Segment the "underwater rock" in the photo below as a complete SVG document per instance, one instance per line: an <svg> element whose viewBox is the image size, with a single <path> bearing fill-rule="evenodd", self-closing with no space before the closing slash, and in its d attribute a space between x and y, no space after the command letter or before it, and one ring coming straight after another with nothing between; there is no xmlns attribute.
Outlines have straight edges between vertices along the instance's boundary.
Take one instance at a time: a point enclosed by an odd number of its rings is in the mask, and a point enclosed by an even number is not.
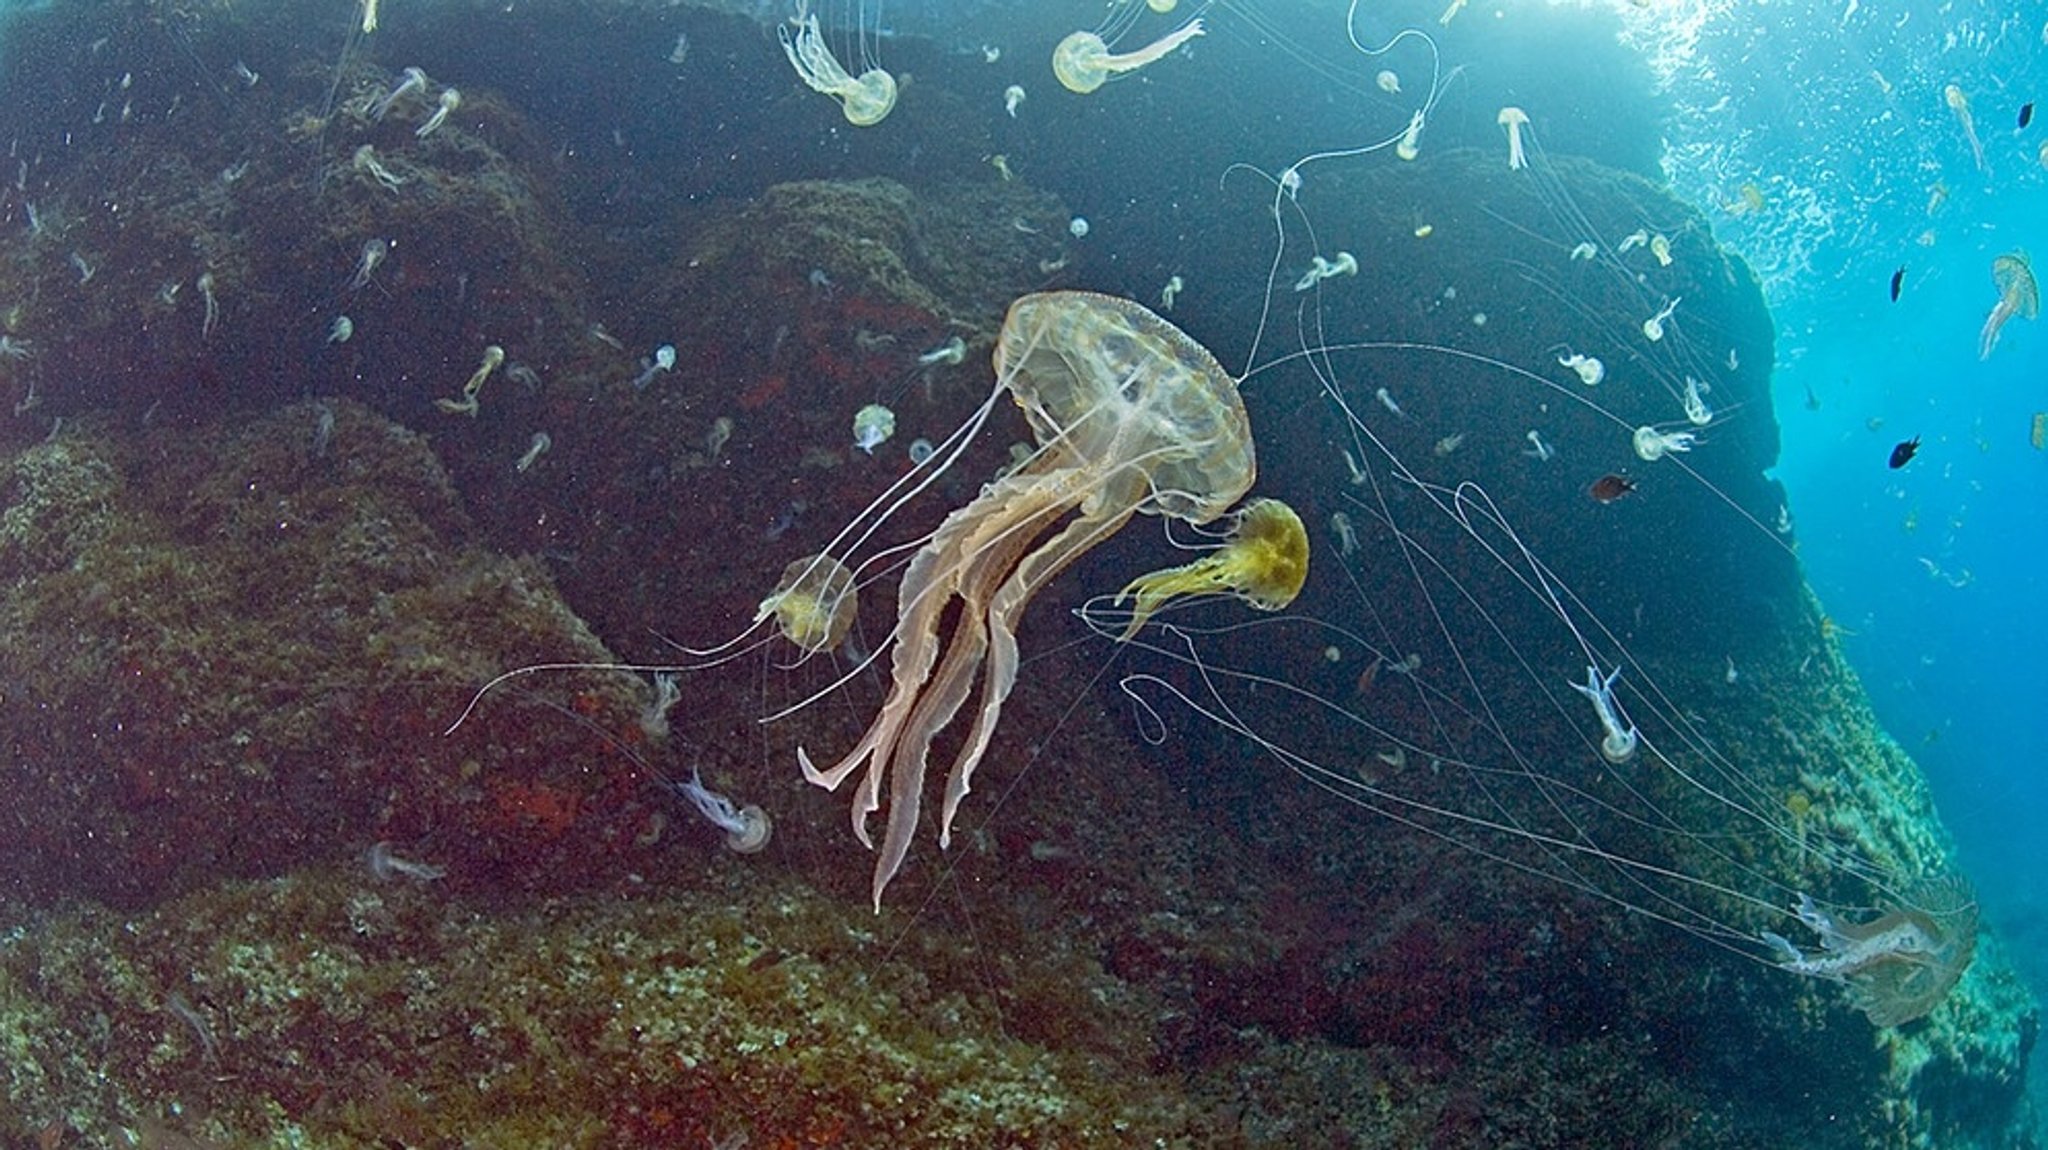
<svg viewBox="0 0 2048 1150"><path fill-rule="evenodd" d="M598 843L627 842L658 796L639 786L592 732L610 716L625 730L646 688L624 676L562 678L500 699L490 729L439 737L479 681L531 658L608 659L605 650L563 605L539 565L482 550L439 463L420 437L343 400L312 402L207 429L122 430L106 419L74 419L53 440L0 455L0 663L4 806L0 854L19 898L84 897L132 907L231 875L261 875L432 833L434 862L449 867L451 881L573 886L592 872L559 862Z"/></svg>

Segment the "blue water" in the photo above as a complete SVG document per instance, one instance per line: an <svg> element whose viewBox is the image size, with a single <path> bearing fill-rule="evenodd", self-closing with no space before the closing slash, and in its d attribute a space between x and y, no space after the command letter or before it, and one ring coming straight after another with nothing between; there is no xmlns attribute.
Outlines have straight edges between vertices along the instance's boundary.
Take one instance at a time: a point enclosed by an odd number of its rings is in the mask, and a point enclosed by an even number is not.
<svg viewBox="0 0 2048 1150"><path fill-rule="evenodd" d="M1695 197L1734 198L1745 180L1765 192L1763 212L1718 216L1717 232L1758 268L1780 328L1774 398L1784 440L1781 464L1807 577L1832 617L1850 633L1844 642L1883 723L1922 764L1992 923L2037 991L2048 991L2048 864L2041 849L2048 804L2048 494L2048 456L2028 443L2032 413L2048 409L2048 328L2015 320L1988 361L1978 361L1978 331L1996 300L1991 261L2015 248L2048 255L2048 184L2042 119L2017 127L2021 105L2048 98L2048 5L1844 4L1739 9L1702 16L1696 56L1672 81L1680 112L1670 166L1675 183ZM1952 83L1965 95L1983 151L1982 169L1943 90ZM1918 435L1920 456L1898 472L1885 467L1893 444ZM1890 277L1905 267L1899 300L1889 299Z"/></svg>

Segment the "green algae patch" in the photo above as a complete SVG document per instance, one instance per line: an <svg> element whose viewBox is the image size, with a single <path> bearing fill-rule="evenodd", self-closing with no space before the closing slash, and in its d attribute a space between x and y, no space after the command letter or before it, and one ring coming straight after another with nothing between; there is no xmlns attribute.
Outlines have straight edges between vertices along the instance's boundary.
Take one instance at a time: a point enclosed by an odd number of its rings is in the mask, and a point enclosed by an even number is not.
<svg viewBox="0 0 2048 1150"><path fill-rule="evenodd" d="M10 687L0 698L0 774L9 792L0 855L28 898L87 895L130 906L225 875L258 875L437 828L452 833L438 862L468 857L475 873L547 875L557 852L615 816L631 821L632 789L616 785L617 804L591 797L617 774L616 757L576 723L548 723L529 733L508 717L537 701L533 692L511 693L490 708L498 724L451 740L440 734L477 685L502 669L546 658L607 659L537 566L479 548L442 467L420 437L343 401L309 403L194 433L167 426L124 432L97 420L76 420L53 440L0 455L0 676ZM570 676L553 682L588 723L627 727L645 689L624 676Z"/></svg>
<svg viewBox="0 0 2048 1150"><path fill-rule="evenodd" d="M0 1048L11 1053L0 1082L16 1131L57 1123L99 1145L147 1122L222 1146L372 1147L396 1144L530 1146L706 1145L1089 1146L1216 1144L1222 1128L1195 1120L1174 1083L1088 1054L1056 1051L1008 1035L987 994L966 992L921 973L938 941L895 947L867 913L737 865L721 865L703 890L683 898L574 896L493 909L448 902L441 887L370 884L362 871L308 873L192 894L132 920L101 909L59 913L0 948Z"/></svg>

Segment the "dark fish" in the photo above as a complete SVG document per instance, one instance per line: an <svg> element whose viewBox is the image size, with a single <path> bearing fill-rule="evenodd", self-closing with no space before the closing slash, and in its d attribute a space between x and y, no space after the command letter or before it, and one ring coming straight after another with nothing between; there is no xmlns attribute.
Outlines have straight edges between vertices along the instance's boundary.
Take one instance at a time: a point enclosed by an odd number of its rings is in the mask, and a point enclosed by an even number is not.
<svg viewBox="0 0 2048 1150"><path fill-rule="evenodd" d="M1898 443L1893 449L1889 458L1889 467L1894 470L1902 468L1914 458L1920 445L1920 438L1916 435L1913 439Z"/></svg>
<svg viewBox="0 0 2048 1150"><path fill-rule="evenodd" d="M1587 490L1590 497L1597 502L1604 504L1611 503L1638 489L1631 480L1617 474L1608 474L1595 481Z"/></svg>
<svg viewBox="0 0 2048 1150"><path fill-rule="evenodd" d="M1893 274L1890 281L1890 297L1893 302L1897 302L1901 294L1903 278L1907 269L1902 264Z"/></svg>
<svg viewBox="0 0 2048 1150"><path fill-rule="evenodd" d="M2018 115L2018 128L2023 129L2028 127L2033 117L2034 103L2030 101L2023 104Z"/></svg>

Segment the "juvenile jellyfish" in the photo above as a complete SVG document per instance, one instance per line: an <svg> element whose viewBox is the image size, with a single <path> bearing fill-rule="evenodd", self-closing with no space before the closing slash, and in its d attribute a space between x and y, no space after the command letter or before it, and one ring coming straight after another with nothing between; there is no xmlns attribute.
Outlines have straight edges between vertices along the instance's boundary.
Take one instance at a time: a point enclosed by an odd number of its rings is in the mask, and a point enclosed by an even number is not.
<svg viewBox="0 0 2048 1150"><path fill-rule="evenodd" d="M1557 359L1559 364L1574 371L1585 386L1597 386L1604 378L1604 364L1598 358L1576 353L1570 353Z"/></svg>
<svg viewBox="0 0 2048 1150"><path fill-rule="evenodd" d="M1391 70L1381 70L1376 77L1376 83L1379 89L1389 94L1399 94L1401 90L1398 74Z"/></svg>
<svg viewBox="0 0 2048 1150"><path fill-rule="evenodd" d="M1326 260L1320 256L1312 257L1311 266L1295 286L1296 292L1305 291L1324 280L1343 275L1357 275L1358 263L1351 252L1339 252L1335 260Z"/></svg>
<svg viewBox="0 0 2048 1150"><path fill-rule="evenodd" d="M856 77L848 73L832 53L821 34L816 16L809 11L809 0L798 0L797 13L788 23L777 27L778 38L789 62L805 85L840 102L845 117L854 126L871 126L883 120L893 108L898 91L894 76L879 67L869 68Z"/></svg>
<svg viewBox="0 0 2048 1150"><path fill-rule="evenodd" d="M872 456L873 449L892 437L895 431L896 421L893 411L881 404L869 404L860 409L855 415L853 422L854 446Z"/></svg>
<svg viewBox="0 0 2048 1150"><path fill-rule="evenodd" d="M397 102L411 93L424 90L429 81L422 69L415 65L402 70L400 82L389 92L374 101L367 109L372 120L382 121Z"/></svg>
<svg viewBox="0 0 2048 1150"><path fill-rule="evenodd" d="M1691 432L1661 432L1652 426L1645 425L1635 429L1633 435L1633 447L1638 457L1646 462L1652 462L1662 459L1666 454L1689 452L1697 443L1697 437Z"/></svg>
<svg viewBox="0 0 2048 1150"><path fill-rule="evenodd" d="M2018 250L1997 257L1993 263L1993 276L2000 297L1988 317L1980 334L1980 360L1987 359L1998 344L2003 325L2016 316L2028 319L2036 318L2039 310L2038 288L2026 252Z"/></svg>
<svg viewBox="0 0 2048 1150"><path fill-rule="evenodd" d="M1191 39L1204 35L1206 30L1202 19L1196 18L1152 44L1130 53L1112 54L1100 35L1091 31L1077 31L1064 38L1055 49L1052 62L1054 72L1061 85L1078 94L1088 94L1098 89L1110 76L1140 69L1170 54Z"/></svg>
<svg viewBox="0 0 2048 1150"><path fill-rule="evenodd" d="M1688 375L1685 381L1685 388L1682 400L1685 414L1689 422L1696 426L1705 426L1712 422L1713 415L1712 409L1705 398L1705 394L1711 390L1711 385L1699 380L1695 377Z"/></svg>
<svg viewBox="0 0 2048 1150"><path fill-rule="evenodd" d="M1669 239L1661 233L1652 236L1648 245L1649 249L1658 261L1660 267L1668 267L1673 263Z"/></svg>
<svg viewBox="0 0 2048 1150"><path fill-rule="evenodd" d="M948 773L939 825L942 848L1020 671L1016 626L1035 595L1062 570L1137 514L1166 515L1198 526L1216 520L1249 489L1257 474L1249 423L1234 380L1199 343L1133 301L1078 291L1025 295L1011 306L993 355L997 385L981 415L1006 391L1023 410L1039 447L942 522L907 563L898 588L898 619L890 633L892 685L881 709L860 741L833 765L820 770L801 747L798 760L808 781L832 790L865 766L850 812L855 836L872 848L866 823L889 789L887 824L872 877L875 905L901 867L918 824L927 761L935 738L959 714L980 678L977 710Z"/></svg>
<svg viewBox="0 0 2048 1150"><path fill-rule="evenodd" d="M1947 104L1955 113L1964 131L1978 169L1988 171L1981 143L1974 129L1974 123L1966 96L1956 84L1951 83L1944 88L1944 98Z"/></svg>
<svg viewBox="0 0 2048 1150"><path fill-rule="evenodd" d="M1572 689L1589 699L1595 709L1596 717L1603 730L1603 739L1600 746L1601 755L1613 764L1622 764L1634 756L1639 743L1639 735L1635 726L1626 719L1614 697L1614 686L1621 672L1619 665L1603 679L1595 667L1588 665L1585 684L1572 683Z"/></svg>
<svg viewBox="0 0 2048 1150"><path fill-rule="evenodd" d="M1423 110L1417 110L1412 116L1410 122L1399 138L1395 148L1397 157L1404 161L1413 161L1419 157L1419 137L1424 125L1425 119Z"/></svg>
<svg viewBox="0 0 2048 1150"><path fill-rule="evenodd" d="M1641 327L1644 337L1652 342L1661 341L1665 333L1664 322L1670 318L1683 297L1670 299L1659 312L1644 321Z"/></svg>
<svg viewBox="0 0 2048 1150"><path fill-rule="evenodd" d="M1017 109L1026 99L1025 89L1020 85L1013 84L1006 88L1004 94L1004 104L1007 114L1014 119L1017 114Z"/></svg>
<svg viewBox="0 0 2048 1150"><path fill-rule="evenodd" d="M839 561L824 553L799 559L787 565L773 592L758 605L756 623L774 616L782 636L808 654L835 650L851 629L857 613L856 589L851 572Z"/></svg>
<svg viewBox="0 0 2048 1150"><path fill-rule="evenodd" d="M917 361L921 366L958 365L964 362L967 349L963 338L955 334L945 342L919 355Z"/></svg>
<svg viewBox="0 0 2048 1150"><path fill-rule="evenodd" d="M1529 122L1527 114L1520 108L1515 106L1507 106L1500 109L1496 122L1507 130L1509 142L1509 170L1521 170L1527 165L1521 131Z"/></svg>
<svg viewBox="0 0 2048 1150"><path fill-rule="evenodd" d="M1150 573L1131 581L1115 598L1118 606L1128 599L1134 600L1131 618L1120 639L1127 642L1167 600L1180 595L1232 594L1259 611L1279 611L1294 602L1306 580L1310 550L1305 529L1295 510L1277 499L1256 499L1246 504L1234 517L1235 523L1226 543L1212 553L1191 563Z"/></svg>
<svg viewBox="0 0 2048 1150"><path fill-rule="evenodd" d="M456 88L447 88L442 91L438 99L436 111L416 131L416 137L423 139L440 128L453 113L460 108L462 96Z"/></svg>

